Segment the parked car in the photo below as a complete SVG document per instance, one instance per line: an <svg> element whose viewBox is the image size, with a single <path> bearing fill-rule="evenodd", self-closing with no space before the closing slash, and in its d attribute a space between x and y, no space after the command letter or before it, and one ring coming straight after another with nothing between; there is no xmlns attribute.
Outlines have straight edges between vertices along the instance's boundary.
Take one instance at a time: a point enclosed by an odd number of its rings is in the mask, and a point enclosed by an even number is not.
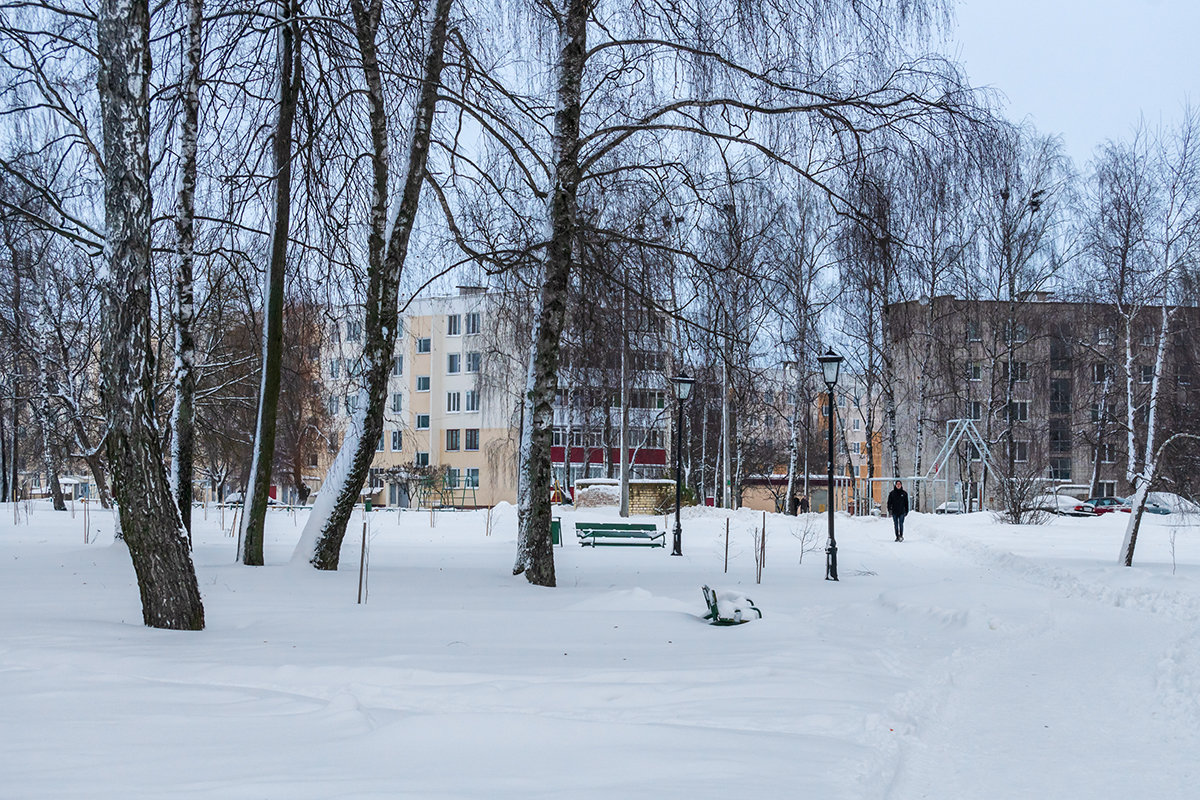
<svg viewBox="0 0 1200 800"><path fill-rule="evenodd" d="M1107 497L1095 497L1087 500L1083 503L1074 506L1072 514L1076 516L1096 516L1120 510L1129 510L1123 498Z"/></svg>
<svg viewBox="0 0 1200 800"><path fill-rule="evenodd" d="M948 501L938 505L935 509L935 514L958 514L965 513L964 508L962 503L955 501Z"/></svg>
<svg viewBox="0 0 1200 800"><path fill-rule="evenodd" d="M1165 515L1172 513L1170 508L1148 499L1145 505L1145 512L1150 514ZM1132 513L1132 505L1135 499L1134 495L1123 500L1123 505L1120 510L1128 513Z"/></svg>
<svg viewBox="0 0 1200 800"><path fill-rule="evenodd" d="M1075 506L1079 504L1078 498L1063 495L1049 494L1044 494L1036 497L1031 501L1031 507L1035 510L1045 511L1057 515L1069 515L1073 513Z"/></svg>

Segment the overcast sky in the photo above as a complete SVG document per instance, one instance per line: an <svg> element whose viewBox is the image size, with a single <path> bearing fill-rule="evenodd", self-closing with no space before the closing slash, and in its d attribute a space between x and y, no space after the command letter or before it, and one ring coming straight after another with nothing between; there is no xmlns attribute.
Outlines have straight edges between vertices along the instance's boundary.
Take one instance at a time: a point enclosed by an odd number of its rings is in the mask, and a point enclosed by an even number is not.
<svg viewBox="0 0 1200 800"><path fill-rule="evenodd" d="M1125 138L1142 113L1151 122L1178 120L1184 101L1200 102L1200 0L958 0L957 33L951 49L965 66L972 83L1000 90L1006 97L1007 116L1015 121L1027 117L1044 133L1062 133L1068 151L1081 170L1097 144L1109 138Z"/></svg>

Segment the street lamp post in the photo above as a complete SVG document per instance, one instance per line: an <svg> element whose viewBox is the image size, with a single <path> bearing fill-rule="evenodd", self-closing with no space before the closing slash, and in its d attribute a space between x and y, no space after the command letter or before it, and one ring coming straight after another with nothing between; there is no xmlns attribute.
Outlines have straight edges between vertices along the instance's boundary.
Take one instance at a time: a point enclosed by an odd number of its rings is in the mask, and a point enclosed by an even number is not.
<svg viewBox="0 0 1200 800"><path fill-rule="evenodd" d="M683 404L690 396L695 380L689 377L684 372L671 379L678 403L676 441L676 509L672 556L681 556L681 518L682 454Z"/></svg>
<svg viewBox="0 0 1200 800"><path fill-rule="evenodd" d="M834 508L833 504L834 488L834 425L835 405L834 388L838 379L842 357L837 355L830 348L825 355L818 357L828 391L828 412L827 416L828 432L828 468L827 472L828 482L827 510L828 520L828 541L826 550L827 560L826 580L838 581L837 568L837 549L834 526Z"/></svg>

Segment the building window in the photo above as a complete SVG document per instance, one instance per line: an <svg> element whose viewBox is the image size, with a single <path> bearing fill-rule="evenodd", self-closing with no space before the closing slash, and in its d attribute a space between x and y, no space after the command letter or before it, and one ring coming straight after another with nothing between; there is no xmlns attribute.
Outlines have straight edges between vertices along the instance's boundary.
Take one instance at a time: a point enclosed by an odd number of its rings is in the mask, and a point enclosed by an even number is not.
<svg viewBox="0 0 1200 800"><path fill-rule="evenodd" d="M966 376L969 381L982 381L982 363L977 361L966 362Z"/></svg>
<svg viewBox="0 0 1200 800"><path fill-rule="evenodd" d="M446 397L447 398L446 411L452 413L460 412L461 392L449 392Z"/></svg>
<svg viewBox="0 0 1200 800"><path fill-rule="evenodd" d="M430 391L430 376L418 376L417 379L416 390L419 392L426 392Z"/></svg>
<svg viewBox="0 0 1200 800"><path fill-rule="evenodd" d="M1071 459L1068 457L1054 457L1049 459L1050 478L1054 480L1066 481L1071 479Z"/></svg>
<svg viewBox="0 0 1200 800"><path fill-rule="evenodd" d="M431 340L429 337L417 338L417 353L431 353Z"/></svg>
<svg viewBox="0 0 1200 800"><path fill-rule="evenodd" d="M481 371L481 353L477 352L470 352L466 354L466 372L471 373L477 373Z"/></svg>
<svg viewBox="0 0 1200 800"><path fill-rule="evenodd" d="M448 468L445 481L448 488L458 488L460 480L460 470L457 468Z"/></svg>
<svg viewBox="0 0 1200 800"><path fill-rule="evenodd" d="M480 484L480 468L466 468L466 479L465 486L469 488L478 488Z"/></svg>
<svg viewBox="0 0 1200 800"><path fill-rule="evenodd" d="M314 468L318 467L319 461L319 457L317 452L313 451L310 455L309 466Z"/></svg>
<svg viewBox="0 0 1200 800"><path fill-rule="evenodd" d="M1021 323L1013 323L1011 328L1012 332L1012 341L1020 343L1028 340L1028 331L1027 326Z"/></svg>
<svg viewBox="0 0 1200 800"><path fill-rule="evenodd" d="M480 407L479 400L479 393L475 390L467 390L465 394L465 411L470 412L478 412Z"/></svg>
<svg viewBox="0 0 1200 800"><path fill-rule="evenodd" d="M563 427L557 426L552 429L552 446L565 446L566 442L566 429Z"/></svg>
<svg viewBox="0 0 1200 800"><path fill-rule="evenodd" d="M1060 337L1054 337L1050 343L1050 369L1059 371L1071 369L1071 353L1069 343L1064 339Z"/></svg>
<svg viewBox="0 0 1200 800"><path fill-rule="evenodd" d="M1143 384L1149 384L1153 382L1154 374L1154 367L1151 365L1140 365L1139 374L1140 382Z"/></svg>
<svg viewBox="0 0 1200 800"><path fill-rule="evenodd" d="M430 427L430 414L418 414L416 417L416 428L419 430L428 430Z"/></svg>
<svg viewBox="0 0 1200 800"><path fill-rule="evenodd" d="M977 321L968 321L966 325L966 337L967 341L972 342L982 341L982 337L980 325Z"/></svg>
<svg viewBox="0 0 1200 800"><path fill-rule="evenodd" d="M1153 346L1155 344L1156 330L1152 328L1145 328L1142 333L1141 340L1141 345L1147 347Z"/></svg>
<svg viewBox="0 0 1200 800"><path fill-rule="evenodd" d="M1178 368L1177 375L1177 385L1181 387L1186 387L1191 385L1192 380L1191 369L1187 366L1182 365Z"/></svg>
<svg viewBox="0 0 1200 800"><path fill-rule="evenodd" d="M357 342L361 340L362 336L362 323L358 321L352 321L346 323L346 340L352 342Z"/></svg>
<svg viewBox="0 0 1200 800"><path fill-rule="evenodd" d="M401 430L398 429L391 432L391 452L398 452L402 450L403 444L403 438Z"/></svg>
<svg viewBox="0 0 1200 800"><path fill-rule="evenodd" d="M399 392L394 392L391 396L391 411L394 413L400 413L403 409L403 395Z"/></svg>
<svg viewBox="0 0 1200 800"><path fill-rule="evenodd" d="M1008 417L1009 421L1020 422L1028 421L1029 401L1013 401L1008 408Z"/></svg>
<svg viewBox="0 0 1200 800"><path fill-rule="evenodd" d="M1101 362L1093 363L1093 383L1097 384L1101 384L1105 382L1109 375L1109 366L1105 363Z"/></svg>
<svg viewBox="0 0 1200 800"><path fill-rule="evenodd" d="M376 448L375 447L376 452L383 452L384 448L385 440L382 431L377 441Z"/></svg>
<svg viewBox="0 0 1200 800"><path fill-rule="evenodd" d="M1029 442L1024 440L1014 440L1011 444L1013 456L1013 460L1018 463L1024 463L1028 461L1029 446Z"/></svg>
<svg viewBox="0 0 1200 800"><path fill-rule="evenodd" d="M403 355L394 356L393 362L392 375L395 376L399 376L403 374Z"/></svg>
<svg viewBox="0 0 1200 800"><path fill-rule="evenodd" d="M357 394L345 396L345 407L348 415L352 414L356 411L358 404L358 398Z"/></svg>
<svg viewBox="0 0 1200 800"><path fill-rule="evenodd" d="M849 452L853 454L859 454L861 451L861 443L857 441L849 442Z"/></svg>
<svg viewBox="0 0 1200 800"><path fill-rule="evenodd" d="M1011 374L1014 381L1028 381L1028 362L1019 361L1010 362L1011 368Z"/></svg>
<svg viewBox="0 0 1200 800"><path fill-rule="evenodd" d="M447 336L457 336L461 335L461 316L457 314L447 315Z"/></svg>
<svg viewBox="0 0 1200 800"><path fill-rule="evenodd" d="M464 449L468 451L478 451L479 447L480 429L465 429L465 444Z"/></svg>
<svg viewBox="0 0 1200 800"><path fill-rule="evenodd" d="M1116 459L1116 449L1110 442L1102 442L1098 448L1098 455L1100 463L1109 464L1115 463Z"/></svg>
<svg viewBox="0 0 1200 800"><path fill-rule="evenodd" d="M341 359L330 359L329 366L329 374L332 379L338 379L340 376L340 369Z"/></svg>
<svg viewBox="0 0 1200 800"><path fill-rule="evenodd" d="M829 417L829 409L830 407L828 401L826 401L821 403L821 417Z"/></svg>
<svg viewBox="0 0 1200 800"><path fill-rule="evenodd" d="M1116 419L1116 404L1111 404L1105 405L1101 403L1096 403L1091 405L1091 422L1098 423Z"/></svg>
<svg viewBox="0 0 1200 800"><path fill-rule="evenodd" d="M448 451L456 451L460 449L460 429L449 429L445 431L445 449Z"/></svg>
<svg viewBox="0 0 1200 800"><path fill-rule="evenodd" d="M338 417L340 406L339 398L336 396L329 396L328 410L331 417Z"/></svg>
<svg viewBox="0 0 1200 800"><path fill-rule="evenodd" d="M1113 497L1116 493L1116 481L1102 481L1098 483L1099 494L1103 497Z"/></svg>
<svg viewBox="0 0 1200 800"><path fill-rule="evenodd" d="M967 406L968 418L975 421L983 420L983 404L979 401L968 401Z"/></svg>
<svg viewBox="0 0 1200 800"><path fill-rule="evenodd" d="M1050 380L1050 414L1069 414L1071 411L1071 380L1059 378Z"/></svg>
<svg viewBox="0 0 1200 800"><path fill-rule="evenodd" d="M419 467L425 467L429 466L429 452L415 452L414 464Z"/></svg>
<svg viewBox="0 0 1200 800"><path fill-rule="evenodd" d="M461 370L461 355L457 353L452 353L447 355L447 372L450 374L458 374Z"/></svg>
<svg viewBox="0 0 1200 800"><path fill-rule="evenodd" d="M1064 419L1056 419L1050 421L1049 432L1049 447L1052 454L1071 453L1072 441L1071 430L1068 422Z"/></svg>
<svg viewBox="0 0 1200 800"><path fill-rule="evenodd" d="M974 443L968 442L967 445L967 451L969 460L973 462L978 462L982 461L981 455L979 449Z"/></svg>
<svg viewBox="0 0 1200 800"><path fill-rule="evenodd" d="M475 335L480 333L481 329L481 316L479 312L471 312L466 315L466 326L465 333L469 335Z"/></svg>
<svg viewBox="0 0 1200 800"><path fill-rule="evenodd" d="M861 426L861 420L857 418L852 421L852 430L856 431L860 430Z"/></svg>
<svg viewBox="0 0 1200 800"><path fill-rule="evenodd" d="M1099 346L1112 346L1115 340L1113 327L1099 327L1096 332L1096 341Z"/></svg>

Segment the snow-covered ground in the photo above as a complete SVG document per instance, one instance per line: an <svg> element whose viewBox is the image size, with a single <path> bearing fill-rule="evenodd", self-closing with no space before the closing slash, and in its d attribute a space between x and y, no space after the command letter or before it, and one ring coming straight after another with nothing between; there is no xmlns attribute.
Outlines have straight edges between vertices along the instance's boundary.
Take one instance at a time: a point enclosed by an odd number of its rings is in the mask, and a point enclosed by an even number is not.
<svg viewBox="0 0 1200 800"><path fill-rule="evenodd" d="M111 517L94 513L92 543L84 545L82 519L35 505L16 525L12 505L0 506L0 795L4 798L589 798L1191 798L1200 791L1200 529L1174 516L1147 518L1133 570L1115 566L1126 515L1057 520L1043 528L994 525L989 516L909 516L905 543L894 543L889 520L838 518L841 582L823 581L825 519L770 516L762 585L754 585L753 531L762 514L693 509L685 513L682 559L661 548L557 548L558 589L536 588L511 575L516 517L511 507L495 511L489 536L484 512L442 513L372 513L368 603L356 605L361 522L356 517L337 574L286 565L304 517L270 512L266 568L239 567L216 512L196 513L196 561L209 627L200 634L143 628L129 554L111 541ZM704 623L703 584L751 596L765 618L725 629ZM731 520L728 575L723 572L725 519ZM611 510L585 509L579 518L612 516ZM563 512L568 540L576 512Z"/></svg>

